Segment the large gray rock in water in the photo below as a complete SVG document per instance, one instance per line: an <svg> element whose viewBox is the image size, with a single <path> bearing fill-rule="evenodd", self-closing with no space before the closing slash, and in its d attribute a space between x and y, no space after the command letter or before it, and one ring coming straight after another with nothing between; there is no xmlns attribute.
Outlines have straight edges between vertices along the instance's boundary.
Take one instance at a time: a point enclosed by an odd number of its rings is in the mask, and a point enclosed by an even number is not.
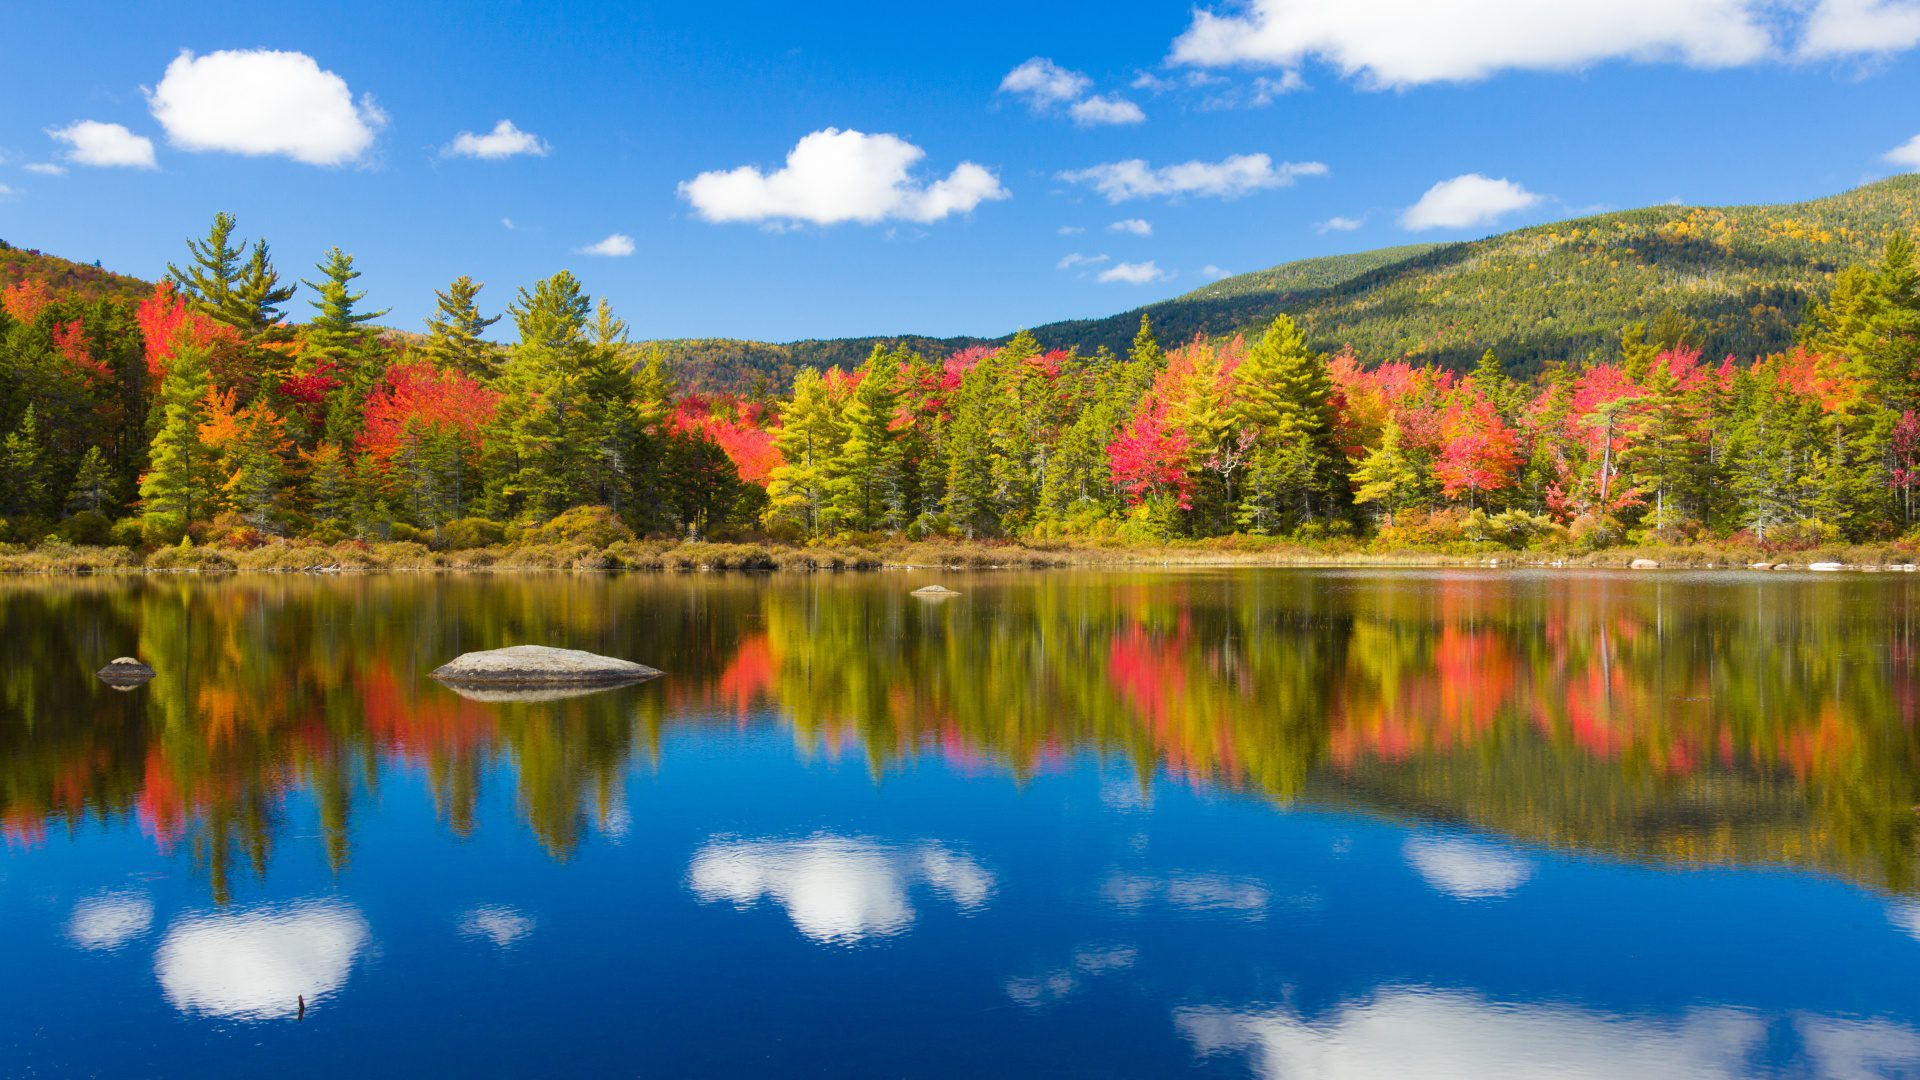
<svg viewBox="0 0 1920 1080"><path fill-rule="evenodd" d="M1635 558L1629 563L1630 568L1636 570L1651 570L1660 568L1660 563L1654 560L1645 558Z"/></svg>
<svg viewBox="0 0 1920 1080"><path fill-rule="evenodd" d="M937 584L932 584L913 591L910 595L926 598L945 598L959 595L959 593Z"/></svg>
<svg viewBox="0 0 1920 1080"><path fill-rule="evenodd" d="M155 669L133 657L120 657L114 659L96 673L98 678L116 688L130 688L152 679L155 675Z"/></svg>
<svg viewBox="0 0 1920 1080"><path fill-rule="evenodd" d="M538 646L515 646L506 648L466 653L432 672L430 676L456 688L495 689L540 687L557 688L595 688L637 682L661 676L663 672L642 664L581 651Z"/></svg>

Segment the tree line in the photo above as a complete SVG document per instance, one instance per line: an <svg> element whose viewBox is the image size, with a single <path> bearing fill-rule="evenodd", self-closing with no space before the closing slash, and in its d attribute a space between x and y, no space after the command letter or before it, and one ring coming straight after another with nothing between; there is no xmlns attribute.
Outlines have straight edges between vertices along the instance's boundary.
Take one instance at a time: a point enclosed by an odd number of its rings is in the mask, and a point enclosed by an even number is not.
<svg viewBox="0 0 1920 1080"><path fill-rule="evenodd" d="M1519 379L1490 351L1469 371L1313 349L1303 329L1283 314L1257 335L1162 345L1145 317L1125 354L1048 349L1031 334L929 357L903 343L880 345L856 368L799 369L777 394L682 393L662 352L629 342L627 325L565 270L517 292L501 315L481 312L481 284L462 276L440 292L423 335L377 329L351 255L333 248L304 282L283 281L265 241L242 242L224 213L150 294L133 304L23 280L0 291L0 515L7 540L162 546L184 540L251 546L284 537L424 540L459 547L614 529L655 536L761 535L787 541L876 534L968 538L1083 538L1146 542L1242 534L1299 538L1374 537L1386 543L1678 542L1731 536L1781 546L1897 538L1913 531L1920 452L1920 280L1911 239L1896 233L1875 265L1844 270L1783 353L1743 359L1703 357L1700 326L1670 312L1623 328L1612 356L1555 362ZM313 314L295 325L286 310L303 285ZM516 333L508 346L485 336L505 316Z"/></svg>

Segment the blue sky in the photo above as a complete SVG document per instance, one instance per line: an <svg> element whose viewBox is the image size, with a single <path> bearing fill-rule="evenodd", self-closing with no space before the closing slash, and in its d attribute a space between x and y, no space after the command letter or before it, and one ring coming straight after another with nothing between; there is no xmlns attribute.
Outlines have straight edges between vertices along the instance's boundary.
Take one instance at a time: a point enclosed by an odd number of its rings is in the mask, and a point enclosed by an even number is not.
<svg viewBox="0 0 1920 1080"><path fill-rule="evenodd" d="M125 3L9 4L0 50L0 238L151 277L221 208L271 242L284 274L301 277L330 244L352 251L391 324L417 327L439 286L463 272L485 281L494 311L522 284L569 267L646 337L719 336L771 339L880 333L981 334L1119 310L1293 258L1480 235L1529 222L1676 199L1707 204L1805 199L1920 166L1920 0L1281 0L1039 4L978 0L968 5L334 3L275 7Z"/></svg>

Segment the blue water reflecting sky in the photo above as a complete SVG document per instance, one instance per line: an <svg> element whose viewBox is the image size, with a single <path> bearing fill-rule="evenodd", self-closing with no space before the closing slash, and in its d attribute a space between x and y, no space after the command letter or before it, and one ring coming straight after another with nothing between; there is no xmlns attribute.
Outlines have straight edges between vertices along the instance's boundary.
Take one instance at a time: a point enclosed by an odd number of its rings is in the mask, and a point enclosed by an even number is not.
<svg viewBox="0 0 1920 1080"><path fill-rule="evenodd" d="M1121 763L1076 753L1024 779L931 755L876 779L859 752L797 754L779 716L765 712L738 724L676 727L592 817L588 839L558 861L520 821L510 760L489 768L473 830L463 839L441 824L422 767L392 765L357 805L351 861L332 872L309 794L290 793L271 875L237 884L229 905L212 906L185 850L164 854L130 820L93 821L0 860L1 1072L123 1075L292 1074L1001 1075L1030 1074L1344 1076L1879 1076L1920 1070L1920 907L1817 874L1731 868L1682 870L1518 847L1494 837L1159 782L1147 793Z"/></svg>

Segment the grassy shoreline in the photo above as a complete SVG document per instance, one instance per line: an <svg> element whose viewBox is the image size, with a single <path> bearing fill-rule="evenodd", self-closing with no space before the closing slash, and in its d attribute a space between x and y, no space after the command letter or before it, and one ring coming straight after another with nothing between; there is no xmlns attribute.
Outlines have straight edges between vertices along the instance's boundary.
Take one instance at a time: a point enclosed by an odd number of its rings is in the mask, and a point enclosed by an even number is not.
<svg viewBox="0 0 1920 1080"><path fill-rule="evenodd" d="M593 570L672 571L823 571L909 569L985 570L989 569L1209 567L1430 567L1624 569L1648 560L1665 569L1806 569L1818 563L1862 570L1911 570L1920 554L1908 544L1830 545L1787 553L1731 544L1619 547L1595 551L1513 550L1488 544L1417 548L1347 543L1305 544L1261 538L1234 537L1156 545L911 541L840 545L621 541L602 547L580 544L529 544L442 552L412 542L272 543L250 548L168 547L151 550L49 544L31 548L0 547L0 574L55 575L173 572L282 572Z"/></svg>

